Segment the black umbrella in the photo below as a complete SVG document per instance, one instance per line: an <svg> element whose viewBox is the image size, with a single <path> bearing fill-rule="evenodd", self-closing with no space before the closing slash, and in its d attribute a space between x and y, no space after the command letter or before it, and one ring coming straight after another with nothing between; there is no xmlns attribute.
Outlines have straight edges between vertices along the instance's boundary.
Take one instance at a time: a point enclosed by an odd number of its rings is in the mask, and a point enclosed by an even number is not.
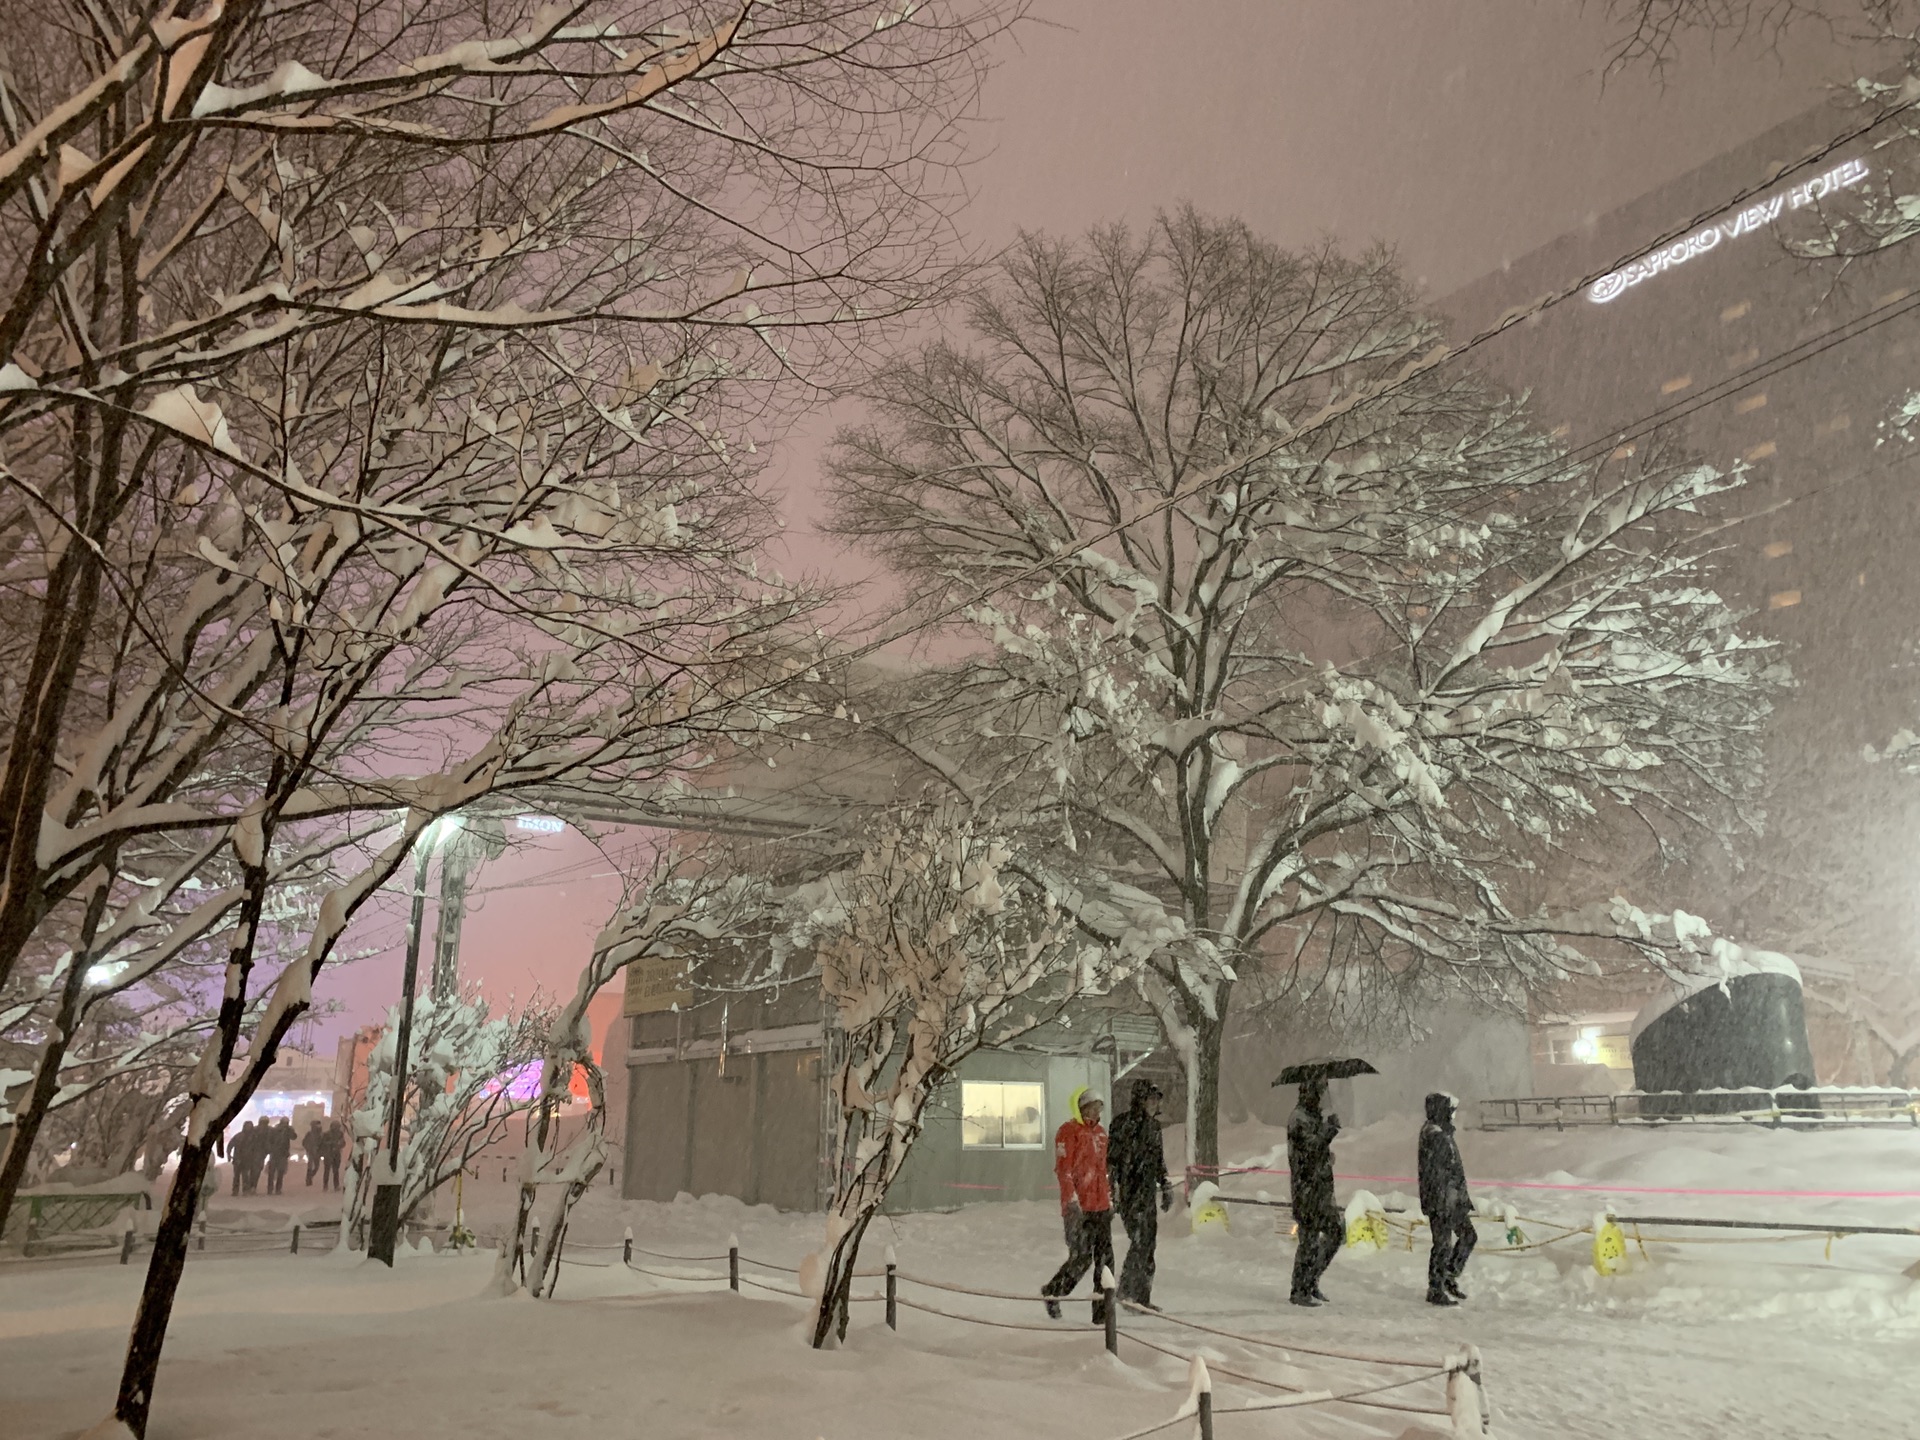
<svg viewBox="0 0 1920 1440"><path fill-rule="evenodd" d="M1349 1057L1305 1062L1285 1067L1273 1085L1299 1084L1312 1079L1342 1079L1365 1074L1378 1074L1376 1068L1363 1059Z"/></svg>

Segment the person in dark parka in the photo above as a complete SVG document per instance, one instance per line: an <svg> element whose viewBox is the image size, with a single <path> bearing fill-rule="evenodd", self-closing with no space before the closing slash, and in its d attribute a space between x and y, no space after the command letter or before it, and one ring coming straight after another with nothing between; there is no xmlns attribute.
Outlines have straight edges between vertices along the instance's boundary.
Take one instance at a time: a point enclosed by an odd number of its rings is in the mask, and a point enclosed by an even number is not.
<svg viewBox="0 0 1920 1440"><path fill-rule="evenodd" d="M1331 1148L1341 1126L1337 1115L1323 1115L1325 1079L1313 1078L1300 1083L1298 1103L1288 1123L1288 1148L1292 1213L1296 1224L1297 1243L1290 1298L1294 1305L1313 1306L1328 1302L1319 1288L1319 1281L1338 1251L1344 1232L1343 1219L1335 1199Z"/></svg>
<svg viewBox="0 0 1920 1440"><path fill-rule="evenodd" d="M1130 1244L1117 1286L1122 1299L1152 1309L1151 1291L1156 1265L1157 1227L1156 1202L1162 1211L1171 1208L1172 1189L1167 1177L1159 1116L1163 1093L1147 1079L1133 1083L1128 1110L1115 1121L1110 1131L1107 1162L1113 1199Z"/></svg>
<svg viewBox="0 0 1920 1440"><path fill-rule="evenodd" d="M265 1133L266 1173L269 1194L277 1195L283 1193L285 1176L289 1167L291 1152L295 1137L290 1117L283 1117L269 1125Z"/></svg>
<svg viewBox="0 0 1920 1440"><path fill-rule="evenodd" d="M1420 1202L1432 1232L1427 1300L1432 1305L1451 1306L1466 1298L1458 1280L1477 1241L1472 1205L1454 1127L1457 1100L1451 1095L1435 1092L1426 1097L1426 1122L1420 1133L1418 1149L1418 1175Z"/></svg>
<svg viewBox="0 0 1920 1440"><path fill-rule="evenodd" d="M301 1139L301 1150L307 1162L305 1186L311 1188L316 1173L321 1163L324 1150L324 1133L319 1119L315 1117L310 1122L310 1126Z"/></svg>

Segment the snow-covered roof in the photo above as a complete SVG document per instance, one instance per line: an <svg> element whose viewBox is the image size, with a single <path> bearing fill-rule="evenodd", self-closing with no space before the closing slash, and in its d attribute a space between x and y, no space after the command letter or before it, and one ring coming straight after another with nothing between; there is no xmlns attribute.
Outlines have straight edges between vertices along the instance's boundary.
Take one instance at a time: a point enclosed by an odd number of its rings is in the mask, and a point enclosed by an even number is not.
<svg viewBox="0 0 1920 1440"><path fill-rule="evenodd" d="M1799 985L1802 981L1801 971L1793 959L1781 953L1745 947L1723 940L1714 942L1712 959L1703 961L1702 967L1692 974L1671 978L1663 989L1638 1012L1630 1029L1630 1040L1636 1040L1649 1025L1691 996L1741 976L1757 974L1779 974L1789 976Z"/></svg>

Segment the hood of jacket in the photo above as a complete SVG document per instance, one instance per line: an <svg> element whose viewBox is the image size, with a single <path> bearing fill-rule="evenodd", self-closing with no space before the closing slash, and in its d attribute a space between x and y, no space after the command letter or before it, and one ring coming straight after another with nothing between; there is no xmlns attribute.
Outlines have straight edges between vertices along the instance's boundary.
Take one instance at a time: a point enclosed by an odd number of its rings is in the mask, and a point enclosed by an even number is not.
<svg viewBox="0 0 1920 1440"><path fill-rule="evenodd" d="M1426 1117L1429 1123L1450 1127L1453 1122L1458 1104L1457 1098L1453 1095L1441 1092L1435 1092L1427 1095L1425 1102Z"/></svg>

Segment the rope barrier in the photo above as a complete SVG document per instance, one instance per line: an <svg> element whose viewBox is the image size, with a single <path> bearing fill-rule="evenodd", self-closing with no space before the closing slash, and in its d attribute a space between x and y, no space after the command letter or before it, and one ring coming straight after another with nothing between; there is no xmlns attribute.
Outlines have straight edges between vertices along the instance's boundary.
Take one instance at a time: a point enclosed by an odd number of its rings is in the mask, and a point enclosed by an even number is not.
<svg viewBox="0 0 1920 1440"><path fill-rule="evenodd" d="M956 1321L1005 1329L1048 1334L1098 1333L1105 1327L1093 1325L1080 1326L1064 1322L1044 1324L1005 1321L956 1314L898 1296L897 1303L901 1306Z"/></svg>
<svg viewBox="0 0 1920 1440"><path fill-rule="evenodd" d="M1424 1374L1338 1394L1326 1392L1309 1392L1285 1399L1232 1407L1215 1413L1247 1413L1256 1411L1298 1407L1305 1404L1328 1403L1363 1403L1363 1398L1449 1375L1455 1372L1449 1367L1443 1367ZM1447 1412L1427 1412L1438 1414Z"/></svg>
<svg viewBox="0 0 1920 1440"><path fill-rule="evenodd" d="M685 1281L715 1281L726 1284L727 1277L704 1274L677 1274L649 1269L626 1261L624 1267L636 1272L658 1278Z"/></svg>
<svg viewBox="0 0 1920 1440"><path fill-rule="evenodd" d="M1245 1383L1297 1395L1308 1393L1302 1387L1290 1385L1273 1379L1231 1369L1210 1359L1207 1363L1211 1374L1227 1376ZM1446 1417L1449 1412L1442 1409L1355 1398L1347 1402L1363 1407L1414 1415ZM1135 1332L1123 1331L1121 1336L1163 1355L1184 1362L1189 1361L1191 1357L1171 1348L1159 1344ZM1413 1384L1426 1377L1415 1377L1394 1384L1401 1385Z"/></svg>
<svg viewBox="0 0 1920 1440"><path fill-rule="evenodd" d="M896 1276L898 1280L912 1283L935 1289L978 1297L1032 1304L1045 1302L1050 1298L1058 1302L1067 1297L1049 1297L1037 1294L1020 1294L987 1290L936 1281L899 1271Z"/></svg>
<svg viewBox="0 0 1920 1440"><path fill-rule="evenodd" d="M1163 1310L1149 1311L1131 1301L1121 1300L1123 1306L1136 1312L1154 1314L1175 1324L1220 1337L1287 1352L1295 1352L1356 1363L1410 1367L1428 1367L1432 1362L1364 1355L1320 1349L1226 1331L1177 1316Z"/></svg>
<svg viewBox="0 0 1920 1440"><path fill-rule="evenodd" d="M691 1256L685 1256L651 1251L635 1246L631 1253L645 1255L651 1258L686 1263L716 1263L725 1261L729 1258L727 1254Z"/></svg>

